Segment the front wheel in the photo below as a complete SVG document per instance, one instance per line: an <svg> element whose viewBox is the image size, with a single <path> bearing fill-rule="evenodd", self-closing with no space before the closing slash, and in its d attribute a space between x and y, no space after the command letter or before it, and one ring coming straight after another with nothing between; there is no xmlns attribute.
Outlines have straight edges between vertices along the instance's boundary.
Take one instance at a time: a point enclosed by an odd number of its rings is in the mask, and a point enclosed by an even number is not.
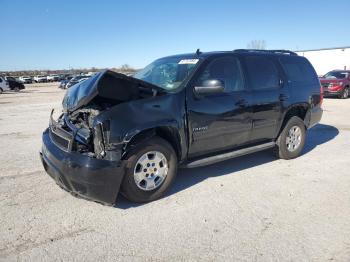
<svg viewBox="0 0 350 262"><path fill-rule="evenodd" d="M277 157L284 159L292 159L298 157L301 153L303 149L305 143L305 139L306 133L305 126L303 120L298 117L294 116L289 120L283 129L278 138L276 142L276 146L275 151Z"/></svg>
<svg viewBox="0 0 350 262"><path fill-rule="evenodd" d="M349 88L348 87L344 88L344 89L340 97L340 98L345 99L347 99L349 96Z"/></svg>
<svg viewBox="0 0 350 262"><path fill-rule="evenodd" d="M177 172L177 156L171 145L165 140L159 137L155 137L138 144L128 155L126 173L122 185L121 192L128 200L141 203L144 202L149 202L160 198L170 186L174 180Z"/></svg>

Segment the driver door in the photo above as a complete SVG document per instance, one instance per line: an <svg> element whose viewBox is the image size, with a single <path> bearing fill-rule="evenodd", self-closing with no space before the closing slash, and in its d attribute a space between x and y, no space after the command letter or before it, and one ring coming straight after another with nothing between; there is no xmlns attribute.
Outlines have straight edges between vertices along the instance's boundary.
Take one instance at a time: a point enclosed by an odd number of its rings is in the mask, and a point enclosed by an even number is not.
<svg viewBox="0 0 350 262"><path fill-rule="evenodd" d="M251 96L245 87L245 83L240 61L236 56L227 55L212 59L209 63L205 65L192 85L187 90L187 112L189 132L189 149L188 153L189 157L194 157L207 154L213 152L221 151L240 146L248 142L252 127L251 110ZM216 94L199 95L195 93L194 86L200 85L207 80L220 80L224 85L224 91Z"/></svg>

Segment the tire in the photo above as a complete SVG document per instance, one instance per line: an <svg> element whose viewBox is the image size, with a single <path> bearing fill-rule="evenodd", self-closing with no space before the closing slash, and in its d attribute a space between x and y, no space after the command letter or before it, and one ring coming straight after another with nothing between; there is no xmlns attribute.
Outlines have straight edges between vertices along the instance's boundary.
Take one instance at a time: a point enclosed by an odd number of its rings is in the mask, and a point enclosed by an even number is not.
<svg viewBox="0 0 350 262"><path fill-rule="evenodd" d="M294 116L294 117L290 118L280 134L276 142L275 154L278 158L289 160L298 157L301 153L304 147L305 143L306 131L305 126L303 120L298 117Z"/></svg>
<svg viewBox="0 0 350 262"><path fill-rule="evenodd" d="M342 99L347 99L349 96L349 88L347 87L345 87L340 97Z"/></svg>
<svg viewBox="0 0 350 262"><path fill-rule="evenodd" d="M4 93L3 92L3 89L1 87L0 89L0 94Z"/></svg>
<svg viewBox="0 0 350 262"><path fill-rule="evenodd" d="M20 91L19 87L15 87L14 90L15 92L19 92Z"/></svg>
<svg viewBox="0 0 350 262"><path fill-rule="evenodd" d="M126 171L122 184L121 192L127 199L133 202L143 203L152 201L160 198L169 188L175 179L177 171L177 156L171 145L164 139L158 137L154 137L136 145L127 156ZM152 159L152 153L156 152L158 153L154 154ZM163 160L158 160L163 157ZM159 170L153 171L158 168Z"/></svg>

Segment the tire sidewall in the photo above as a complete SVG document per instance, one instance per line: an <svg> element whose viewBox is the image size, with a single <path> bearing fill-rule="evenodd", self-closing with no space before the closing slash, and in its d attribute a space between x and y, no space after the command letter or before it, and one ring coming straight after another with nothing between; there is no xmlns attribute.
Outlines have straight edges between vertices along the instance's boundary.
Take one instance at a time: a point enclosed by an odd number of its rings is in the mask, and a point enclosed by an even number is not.
<svg viewBox="0 0 350 262"><path fill-rule="evenodd" d="M292 159L297 157L301 154L305 144L306 136L306 131L304 123L299 117L292 117L287 123L280 135L279 139L278 140L279 154L281 158L286 159ZM297 150L296 150L292 152L287 149L286 140L289 131L293 126L297 126L301 129L301 133L302 135L300 144Z"/></svg>
<svg viewBox="0 0 350 262"><path fill-rule="evenodd" d="M147 202L155 200L161 197L167 190L171 185L176 177L177 169L177 158L176 154L174 150L168 142L160 138L154 137L138 144L128 155L126 166L126 172L122 184L122 193L125 197L134 202ZM139 189L134 180L134 169L136 164L138 160L141 156L150 151L158 151L162 153L166 158L168 163L168 171L167 175L165 179L159 187L150 191L146 191Z"/></svg>

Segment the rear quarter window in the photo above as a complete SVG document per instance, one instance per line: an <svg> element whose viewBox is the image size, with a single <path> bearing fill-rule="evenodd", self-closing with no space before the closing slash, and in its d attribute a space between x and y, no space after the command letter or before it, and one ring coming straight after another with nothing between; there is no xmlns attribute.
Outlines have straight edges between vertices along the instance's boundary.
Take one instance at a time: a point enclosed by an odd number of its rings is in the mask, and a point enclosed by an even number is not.
<svg viewBox="0 0 350 262"><path fill-rule="evenodd" d="M280 58L280 62L282 66L289 81L293 83L315 84L318 85L318 79L315 71L312 66L305 58L299 57L294 57L290 56L292 57L282 57Z"/></svg>

